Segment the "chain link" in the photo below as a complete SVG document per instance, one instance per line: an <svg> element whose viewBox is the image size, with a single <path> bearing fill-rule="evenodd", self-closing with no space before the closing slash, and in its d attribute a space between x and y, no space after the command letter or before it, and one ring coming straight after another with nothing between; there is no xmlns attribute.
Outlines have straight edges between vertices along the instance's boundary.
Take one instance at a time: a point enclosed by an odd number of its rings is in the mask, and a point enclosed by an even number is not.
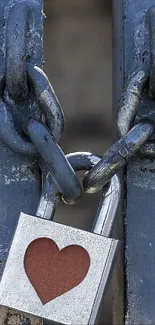
<svg viewBox="0 0 155 325"><path fill-rule="evenodd" d="M64 115L60 104L55 93L53 88L44 72L38 67L31 64L32 63L27 63L27 69L28 79L33 88L35 98L38 103L40 108L42 112L45 116L46 123L48 127L57 141L59 140L64 128Z"/></svg>
<svg viewBox="0 0 155 325"><path fill-rule="evenodd" d="M34 143L36 148L40 154L52 177L57 185L59 189L59 193L63 193L63 199L65 203L74 204L77 199L81 196L81 187L78 180L75 176L75 172L69 163L61 149L55 141L54 137L49 131L45 125L39 122L31 119L27 126L27 131L30 138Z"/></svg>
<svg viewBox="0 0 155 325"><path fill-rule="evenodd" d="M117 129L118 137L124 136L130 129L134 123L135 119L140 107L141 100L144 90L146 86L153 87L151 76L153 77L153 71L150 76L148 72L148 71L147 67L139 69L137 71L132 74L128 83L127 91L125 93L122 97L122 98L120 102L120 107L118 111L117 122ZM139 151L138 154L142 156L143 157L148 157L152 158L155 157L155 142L154 140L149 138L149 142L145 143L144 144ZM148 88L151 89L153 90L153 88ZM152 69L149 70L152 71Z"/></svg>
<svg viewBox="0 0 155 325"><path fill-rule="evenodd" d="M130 129L133 125L136 116L139 109L139 107L144 89L146 86L148 82L149 78L149 72L147 69L143 69L141 68L136 71L132 74L130 78L125 92L122 96L119 107L117 119L117 133L119 138L123 137Z"/></svg>
<svg viewBox="0 0 155 325"><path fill-rule="evenodd" d="M143 145L150 137L154 132L154 122L147 120L145 120L140 122L136 125L124 136L120 140L113 144L111 148L104 154L102 159L87 173L84 176L83 184L84 190L88 193L94 193L100 190L111 178L115 174L124 166L126 165L128 161Z"/></svg>

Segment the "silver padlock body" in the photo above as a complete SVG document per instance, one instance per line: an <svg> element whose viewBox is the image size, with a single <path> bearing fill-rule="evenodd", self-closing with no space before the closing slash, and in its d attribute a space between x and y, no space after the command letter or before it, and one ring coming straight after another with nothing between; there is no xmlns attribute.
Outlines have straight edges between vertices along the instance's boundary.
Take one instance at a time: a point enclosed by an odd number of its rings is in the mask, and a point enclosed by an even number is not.
<svg viewBox="0 0 155 325"><path fill-rule="evenodd" d="M91 325L95 323L98 311L106 286L107 281L113 265L118 247L118 241L97 234L91 233L54 222L21 213L1 281L0 286L0 305L7 306L11 308L41 317L55 323L72 325L70 324ZM49 247L54 242L57 255L54 266L46 272L49 266L48 263L40 262L44 255L42 250L42 245L45 241L49 243ZM48 247L45 253L45 257L48 252L49 258L53 258L54 254ZM33 282L34 280L33 271L37 277L38 284ZM62 259L64 264L59 263L63 254L67 254ZM58 262L58 267L57 272L53 272ZM33 246L34 243L39 243L41 246ZM55 275L60 272L63 278ZM72 282L73 288L69 287ZM55 292L55 285L57 290Z"/></svg>

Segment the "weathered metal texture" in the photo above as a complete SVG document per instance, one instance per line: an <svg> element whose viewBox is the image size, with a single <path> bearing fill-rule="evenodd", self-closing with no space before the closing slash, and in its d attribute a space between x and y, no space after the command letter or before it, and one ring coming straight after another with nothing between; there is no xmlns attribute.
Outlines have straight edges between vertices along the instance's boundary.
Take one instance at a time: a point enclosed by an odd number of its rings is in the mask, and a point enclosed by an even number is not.
<svg viewBox="0 0 155 325"><path fill-rule="evenodd" d="M64 201L73 204L81 197L82 193L81 186L74 171L61 149L55 141L54 135L52 135L44 124L34 120L30 120L28 124L27 129L29 136L32 141L43 159L44 162L48 167L53 180L58 186L58 193L62 193Z"/></svg>
<svg viewBox="0 0 155 325"><path fill-rule="evenodd" d="M155 324L154 300L155 276L155 262L154 258L155 244L155 238L154 234L155 224L155 219L154 215L155 207L155 203L154 199L155 193L155 172L154 160L137 158L135 157L128 165L126 171L126 183L124 207L125 211L125 263L126 267L125 272L125 321L126 325ZM121 1L121 7L117 8L115 13L119 18L117 21L117 29L114 30L114 36L116 47L117 59L115 73L115 82L120 85L115 87L115 99L117 104L122 91L125 89L125 83L131 71L141 66L144 62L148 60L147 54L148 49L144 43L144 35L147 36L144 21L145 12L150 6L155 4L153 0L147 0L137 1L131 0L129 1ZM155 103L149 99L146 92L142 99L138 116L148 116L154 119L154 107ZM120 11L118 14L118 8Z"/></svg>
<svg viewBox="0 0 155 325"><path fill-rule="evenodd" d="M110 180L113 175L119 171L122 167L126 165L128 161L141 147L150 137L154 132L154 125L151 120L144 119L146 120L140 122L133 127L128 133L115 143L108 150L103 156L103 157L91 170L84 175L84 180L83 182L85 191L89 193L95 192L100 189Z"/></svg>
<svg viewBox="0 0 155 325"><path fill-rule="evenodd" d="M0 141L0 153L1 151L0 160L0 211L0 275L1 275L8 253L14 232L16 227L20 212L21 211L28 213L34 213L38 203L40 192L40 177L37 165L35 162L25 156L18 155L11 151ZM42 324L41 320L27 316L27 318L17 312L15 313L8 310L0 309L1 324L22 325L26 324L37 325ZM0 0L0 47L5 55L6 19L8 15L8 11L11 6L19 1ZM37 33L35 38L36 46L33 55L34 62L37 62L38 66L42 67L42 25L43 17L40 9L40 14L35 16L35 23L37 27ZM42 0L31 0L31 4L39 4L42 9ZM12 316L9 316L11 312ZM20 2L25 2L21 0Z"/></svg>

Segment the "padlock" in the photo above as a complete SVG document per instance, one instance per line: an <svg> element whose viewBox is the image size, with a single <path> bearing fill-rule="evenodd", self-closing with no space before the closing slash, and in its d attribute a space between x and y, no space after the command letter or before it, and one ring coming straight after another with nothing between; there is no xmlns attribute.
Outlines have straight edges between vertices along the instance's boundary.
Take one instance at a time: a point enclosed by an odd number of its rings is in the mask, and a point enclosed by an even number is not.
<svg viewBox="0 0 155 325"><path fill-rule="evenodd" d="M98 317L101 304L109 278L113 268L119 245L119 241L108 237L114 221L120 194L120 189L118 177L114 175L106 192L103 189L103 194L96 220L93 233L78 229L46 219L50 216L49 210L51 209L51 218L57 203L57 197L48 192L53 188L46 179L46 184L37 212L41 217L31 216L21 212L0 284L0 305L38 316L51 322L49 323L90 325L96 324ZM100 159L88 153L82 153L67 156L75 170L80 169L89 169ZM53 196L55 204L48 205Z"/></svg>

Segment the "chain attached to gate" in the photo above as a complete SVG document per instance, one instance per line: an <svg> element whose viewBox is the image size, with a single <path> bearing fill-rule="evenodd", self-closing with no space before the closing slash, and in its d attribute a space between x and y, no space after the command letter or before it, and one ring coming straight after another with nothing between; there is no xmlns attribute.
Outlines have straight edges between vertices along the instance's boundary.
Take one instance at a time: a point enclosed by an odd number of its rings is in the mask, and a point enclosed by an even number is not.
<svg viewBox="0 0 155 325"><path fill-rule="evenodd" d="M66 319L74 323L90 324L95 324L103 294L113 265L118 247L118 240L109 237L112 231L119 199L120 189L118 177L112 177L136 154L155 158L155 144L153 137L155 130L155 121L148 115L139 118L138 114L143 96L149 96L153 101L155 96L155 7L149 8L146 14L148 20L149 48L149 63L143 62L141 66L136 67L128 80L128 84L121 99L117 120L118 141L101 157L87 152L71 154L66 156L58 145L64 126L64 116L61 106L50 82L41 68L36 65L37 57L34 53L40 52L42 48L36 47L36 40L39 36L34 18L40 8L37 3L26 0L11 5L6 21L6 36L5 49L0 49L0 138L7 147L18 155L25 155L37 161L44 175L44 185L36 214L36 216L21 214L1 281L0 300L2 304L22 311L26 311L57 323L66 324ZM60 196L67 204L73 204L81 197L82 191L80 183L76 175L76 170L87 170L83 178L83 190L88 193L94 193L104 187L100 204L95 220L94 235L50 221L53 217ZM50 264L44 252L50 255L48 246L44 246L45 250L40 259L40 250L34 250L33 258L29 252L34 244L47 243L59 242L61 254L65 248L80 248L88 259L87 272L77 282L74 272L75 267L65 275L68 267L64 270L64 262L56 267L54 283L49 276L53 268L49 269L47 282L45 275L46 266ZM73 271L73 285L64 289L65 278L69 283ZM58 291L50 296L56 282ZM80 272L86 258L80 261ZM79 265L78 255L72 251L75 258ZM44 306L51 301L54 307ZM67 298L63 299L63 294L70 292ZM78 287L87 276L88 280ZM36 263L29 269L30 262ZM64 277L56 278L59 273ZM83 307L87 315L82 314ZM92 293L87 301L88 293ZM38 260L41 266L39 270L38 266ZM75 288L80 291L70 291ZM13 264L16 269L11 269ZM50 295L46 295L49 289ZM62 287L58 288L61 282ZM58 247L54 246L58 252ZM44 287L47 292L43 292Z"/></svg>
<svg viewBox="0 0 155 325"><path fill-rule="evenodd" d="M33 18L36 10L38 10L37 5L32 7L30 1L26 1L21 3L15 4L11 8L7 19L6 34L6 61L3 60L2 64L0 82L1 89L0 94L0 118L1 122L0 127L0 138L9 148L18 154L25 154L38 160L41 166L46 165L51 174L53 181L57 184L59 191L62 195L66 203L73 204L81 195L81 186L73 169L60 148L57 143L62 133L64 124L64 118L61 106L49 81L44 73L33 61L33 54L35 50L35 39L37 36L37 30L34 34L34 27ZM43 123L41 116L43 114L46 123ZM39 154L44 162L40 160Z"/></svg>
<svg viewBox="0 0 155 325"><path fill-rule="evenodd" d="M147 117L136 121L137 125L133 126L136 118L144 91L149 87L149 94L152 100L155 98L155 7L150 7L146 13L147 18L149 22L149 47L150 45L149 54L150 59L148 65L143 63L141 67L136 69L129 79L127 87L120 101L120 105L117 118L117 128L119 140L106 152L100 162L97 163L90 171L85 174L83 182L84 190L90 194L99 190L110 180L113 175L119 171L121 167L125 166L130 158L137 153L144 157L155 157L155 140L151 139L153 134L155 131L155 124L153 120Z"/></svg>
<svg viewBox="0 0 155 325"><path fill-rule="evenodd" d="M81 196L81 187L76 175L72 167L60 148L57 143L63 130L64 120L62 109L54 91L48 79L45 74L40 68L36 66L33 60L33 52L36 51L35 46L35 38L38 34L33 32L33 16L37 10L37 5L32 8L29 0L21 3L15 4L11 7L7 20L6 35L6 61L1 50L0 89L0 138L10 149L19 154L24 154L37 159L43 171L50 171L54 183L56 183L59 190L63 197L65 202L72 204ZM154 83L155 75L154 35L155 31L153 20L155 13L155 9L150 7L149 12L150 25L149 23L150 43L150 67L140 67L132 74L125 92L120 103L117 122L118 128L118 134L121 139L114 144L104 155L102 159L88 172L84 175L83 186L85 191L89 193L95 192L101 189L121 167L123 167L134 154L138 152L149 155L155 156L155 142L147 142L154 133L154 122L146 118L140 121L133 127L134 121L137 114L143 93L148 84L151 97L154 97L155 91ZM45 124L42 120L41 116L43 113Z"/></svg>

